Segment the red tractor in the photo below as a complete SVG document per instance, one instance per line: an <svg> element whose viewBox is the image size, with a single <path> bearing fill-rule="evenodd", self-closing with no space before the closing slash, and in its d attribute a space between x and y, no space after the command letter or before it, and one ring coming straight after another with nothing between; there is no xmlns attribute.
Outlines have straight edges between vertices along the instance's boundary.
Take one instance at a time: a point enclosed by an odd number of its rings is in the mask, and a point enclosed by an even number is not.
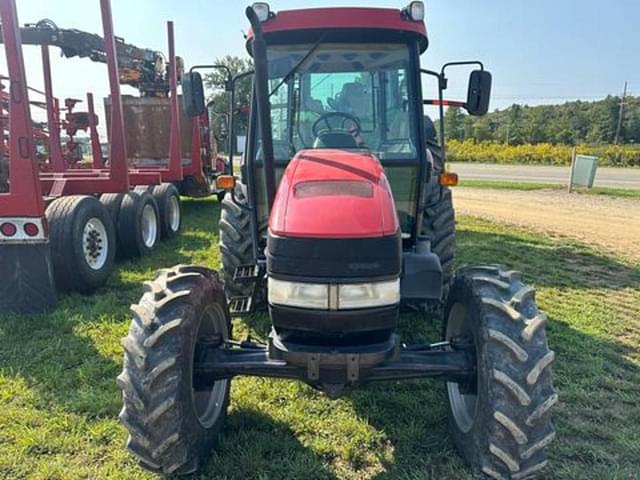
<svg viewBox="0 0 640 480"><path fill-rule="evenodd" d="M557 399L549 368L555 356L546 343L544 314L536 306L534 289L523 283L521 275L502 266L468 266L453 270L455 224L450 189L456 178L444 172L443 128L439 147L432 123L423 116L423 104L442 105L463 105L472 116L486 114L492 78L479 62L459 62L480 65L471 74L466 102L443 101L448 64L438 73L420 69L420 56L428 45L422 2L414 1L406 9L334 8L271 12L267 4L255 4L246 11L252 27L246 45L255 62L253 101L241 183L230 177L223 179L231 193L224 200L220 227L223 273L196 266L179 266L159 271L133 309L134 317L125 345L124 369L118 380L125 402L120 417L130 433L128 445L144 467L163 474L190 474L202 466L223 429L232 378L241 375L299 379L335 398L369 382L432 377L445 381L452 441L470 468L497 480L534 478L547 464L545 449L556 436L549 414ZM436 344L406 345L396 333L400 311L404 308L439 311L443 314L443 339ZM230 318L267 307L273 325L267 344L232 341ZM198 72L189 72L183 81L184 111L195 117L205 109L202 80ZM435 75L439 82L439 100L423 100L421 74Z"/></svg>

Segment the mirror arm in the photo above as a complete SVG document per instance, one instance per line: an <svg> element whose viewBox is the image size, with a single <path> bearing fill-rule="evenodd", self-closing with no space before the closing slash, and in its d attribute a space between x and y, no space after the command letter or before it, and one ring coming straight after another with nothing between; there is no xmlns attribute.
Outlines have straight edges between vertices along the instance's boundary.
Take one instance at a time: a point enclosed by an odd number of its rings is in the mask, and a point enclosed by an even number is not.
<svg viewBox="0 0 640 480"><path fill-rule="evenodd" d="M438 80L438 91L439 99L438 103L439 111L439 117L440 133L439 131L441 152L443 166L446 159L445 130L444 113L443 91L447 88L447 79L444 73L445 65L440 73L425 69L420 70L422 73L436 77Z"/></svg>
<svg viewBox="0 0 640 480"><path fill-rule="evenodd" d="M480 67L480 70L484 70L484 66L482 62L480 61L457 61L455 62L449 62L444 64L441 70L441 74L444 78L445 72L445 71L448 67L455 66L477 65Z"/></svg>

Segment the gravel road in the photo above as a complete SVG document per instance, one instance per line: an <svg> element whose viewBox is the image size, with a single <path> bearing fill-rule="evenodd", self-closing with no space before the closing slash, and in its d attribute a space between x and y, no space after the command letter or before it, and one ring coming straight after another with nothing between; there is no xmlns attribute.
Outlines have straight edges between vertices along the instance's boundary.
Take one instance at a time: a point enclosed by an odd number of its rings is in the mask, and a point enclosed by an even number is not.
<svg viewBox="0 0 640 480"><path fill-rule="evenodd" d="M613 254L621 256L634 263L640 263L640 199L574 194L553 190L524 191L481 189L460 187L454 190L454 202L457 213L474 216L570 237L587 243L591 243Z"/></svg>

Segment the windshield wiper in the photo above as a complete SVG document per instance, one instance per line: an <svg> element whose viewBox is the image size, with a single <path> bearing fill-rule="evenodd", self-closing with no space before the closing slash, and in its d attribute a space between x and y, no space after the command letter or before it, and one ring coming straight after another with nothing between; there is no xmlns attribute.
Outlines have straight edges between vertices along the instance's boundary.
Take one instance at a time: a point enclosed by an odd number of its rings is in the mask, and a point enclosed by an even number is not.
<svg viewBox="0 0 640 480"><path fill-rule="evenodd" d="M270 92L269 97L273 96L275 92L277 92L280 87L291 79L291 78L306 62L322 43L326 36L325 32L319 39L303 57L283 78L274 89Z"/></svg>

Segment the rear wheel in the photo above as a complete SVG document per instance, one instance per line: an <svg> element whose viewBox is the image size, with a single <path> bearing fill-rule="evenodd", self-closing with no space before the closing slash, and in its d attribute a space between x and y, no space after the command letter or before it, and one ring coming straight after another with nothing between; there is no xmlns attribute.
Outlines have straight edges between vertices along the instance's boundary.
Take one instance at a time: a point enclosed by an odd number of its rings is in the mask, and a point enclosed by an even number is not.
<svg viewBox="0 0 640 480"><path fill-rule="evenodd" d="M446 340L464 341L470 345L477 364L477 375L466 384L447 382L446 387L449 404L449 423L453 442L463 458L471 467L492 478L518 480L533 478L547 465L545 449L556 437L550 416L550 409L557 401L558 397L552 385L550 367L555 355L547 346L544 325L547 317L536 306L534 289L522 283L520 274L498 266L464 267L458 271L446 307Z"/></svg>
<svg viewBox="0 0 640 480"><path fill-rule="evenodd" d="M238 183L235 188L234 195L236 202L228 195L222 200L222 211L219 224L220 232L220 245L225 291L228 298L239 296L246 296L250 294L250 287L245 284L234 282L235 269L239 266L253 263L251 222L250 212L242 207L248 205L246 185Z"/></svg>
<svg viewBox="0 0 640 480"><path fill-rule="evenodd" d="M432 251L439 257L441 263L443 275L443 294L442 299L446 300L454 277L455 243L455 214L453 206L452 193L450 189L439 185L436 177L427 188L426 208L424 212L421 233L430 239ZM439 176L443 169L440 146L431 142L428 147L434 159L434 175Z"/></svg>
<svg viewBox="0 0 640 480"><path fill-rule="evenodd" d="M130 192L123 197L118 214L118 237L120 249L124 257L137 257L149 254L154 249L158 242L160 234L160 227L158 207L156 202L152 195L147 192Z"/></svg>
<svg viewBox="0 0 640 480"><path fill-rule="evenodd" d="M229 399L230 380L217 380L211 388L194 389L193 374L194 363L200 349L215 342L221 346L231 335L231 325L223 289L216 272L208 269L192 266L178 266L159 271L154 281L145 283L145 292L138 304L132 307L134 315L128 336L123 341L125 351L123 371L117 380L123 394L123 408L119 417L129 432L128 447L145 468L161 474L191 474L202 466L215 443L224 423Z"/></svg>
<svg viewBox="0 0 640 480"><path fill-rule="evenodd" d="M95 197L79 195L59 198L49 205L46 212L48 222L54 275L57 287L62 290L73 290L83 292L91 292L104 285L113 270L116 245L116 236L111 217L104 206Z"/></svg>

